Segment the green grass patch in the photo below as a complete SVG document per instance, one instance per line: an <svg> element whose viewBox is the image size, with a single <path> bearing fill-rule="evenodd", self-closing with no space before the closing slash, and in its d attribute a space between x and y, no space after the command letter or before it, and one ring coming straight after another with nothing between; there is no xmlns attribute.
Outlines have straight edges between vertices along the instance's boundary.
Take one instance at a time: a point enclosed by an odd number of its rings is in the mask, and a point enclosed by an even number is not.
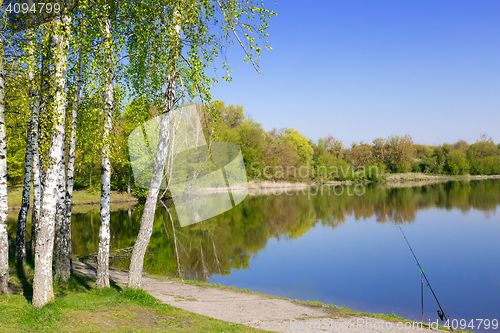
<svg viewBox="0 0 500 333"><path fill-rule="evenodd" d="M100 191L78 190L73 192L73 205L88 204L100 204ZM22 201L22 193L23 187L19 185L8 187L8 198L9 208L20 208ZM133 202L137 202L137 199L130 194L123 192L111 191L111 202L115 203L126 202L128 203ZM30 202L33 202L33 191L30 191Z"/></svg>
<svg viewBox="0 0 500 333"><path fill-rule="evenodd" d="M80 190L73 193L73 200L74 204L93 204L100 203L100 191L95 191L91 192L86 190ZM137 199L130 194L123 192L111 191L111 202L137 202Z"/></svg>
<svg viewBox="0 0 500 333"><path fill-rule="evenodd" d="M121 288L113 284L111 288L95 289L95 280L81 275L73 274L68 282L54 281L54 300L41 308L33 308L31 303L33 271L31 265L25 264L20 266L11 266L10 286L14 293L10 296L0 295L0 332L179 332L263 332L260 330L199 315L164 304L144 291L136 289Z"/></svg>

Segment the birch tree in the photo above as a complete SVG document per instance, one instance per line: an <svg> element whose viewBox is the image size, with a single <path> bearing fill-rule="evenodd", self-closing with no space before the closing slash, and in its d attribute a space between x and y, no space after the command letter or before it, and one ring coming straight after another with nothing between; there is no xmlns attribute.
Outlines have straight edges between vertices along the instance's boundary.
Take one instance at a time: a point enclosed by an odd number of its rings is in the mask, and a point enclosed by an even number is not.
<svg viewBox="0 0 500 333"><path fill-rule="evenodd" d="M73 192L76 143L77 118L83 77L83 64L84 52L88 52L86 43L88 40L85 35L87 22L85 15L85 11L81 15L77 15L74 35L73 42L70 46L74 49L78 49L78 53L77 62L75 66L73 88L74 94L71 109L67 174L65 167L65 146L63 146L63 162L61 166L58 190L59 194L57 206L56 219L55 250L54 254L55 258L55 277L64 281L69 280L72 269L71 264L72 246L71 223L72 198ZM82 9L85 8L83 3Z"/></svg>
<svg viewBox="0 0 500 333"><path fill-rule="evenodd" d="M41 176L41 162L39 145L40 133L39 123L40 113L47 114L47 98L49 87L49 79L48 81L49 71L48 69L49 65L49 54L51 47L51 36L48 27L42 27L43 30L42 35L41 70L39 85L38 98L37 113L33 115L32 140L33 164L32 168L33 176L33 200L31 226L31 247L32 257L35 257L36 240L38 235L39 225L38 221L40 217L42 188Z"/></svg>
<svg viewBox="0 0 500 333"><path fill-rule="evenodd" d="M53 28L54 60L54 93L52 110L53 116L53 127L48 155L48 163L43 186L42 203L39 224L39 232L36 240L34 277L33 282L33 307L41 307L54 298L52 280L52 263L54 240L56 207L58 199L57 197L61 166L64 141L64 135L66 100L66 79L68 50L69 46L71 17L69 10L75 6L75 1L66 0L61 7L61 12L56 15L53 21L49 23Z"/></svg>
<svg viewBox="0 0 500 333"><path fill-rule="evenodd" d="M130 63L135 89L144 90L143 85L150 89L144 93L154 95L160 81L165 92L163 112L169 113L176 104L176 86L180 83L183 89L182 94L186 93L192 97L197 97L207 104L211 102L210 87L215 80L209 77L206 71L218 56L220 50L231 45L234 39L245 51L245 61L251 62L255 69L260 73L256 60L262 50L254 38L266 39L267 20L273 17L275 13L262 7L263 3L250 0L220 0L210 1L180 0L174 1L147 2L150 7L146 10L139 5L131 9L135 11L133 29L133 43L129 43L130 53L139 55L130 58ZM153 221L160 184L163 179L164 165L167 155L169 135L168 131L169 115L162 117L159 133L159 140L153 169L153 173L147 195L139 233L134 247L129 271L128 286L134 288L141 288L142 272L144 257L152 232ZM138 17L137 12L154 24L149 27L145 26ZM224 62L221 66L227 71L223 79L230 80L230 67ZM166 70L166 76L160 71ZM242 41L241 35L246 36ZM253 25L256 20L259 24Z"/></svg>
<svg viewBox="0 0 500 333"><path fill-rule="evenodd" d="M66 223L66 203L65 196L66 192L65 189L66 181L65 158L65 145L64 141L65 135L65 129L63 125L61 137L63 137L61 162L59 166L59 173L57 181L57 197L54 232L55 242L54 246L55 278L67 281L70 276L70 261L68 243L68 238L70 238L71 232Z"/></svg>
<svg viewBox="0 0 500 333"><path fill-rule="evenodd" d="M21 208L19 212L16 237L16 262L20 263L26 261L26 224L29 207L29 203L31 187L31 180L33 153L33 141L38 139L36 134L38 123L38 99L36 95L35 76L35 57L34 42L35 34L33 29L28 29L27 58L29 89L29 94L30 116L26 146L24 177Z"/></svg>
<svg viewBox="0 0 500 333"><path fill-rule="evenodd" d="M110 183L111 175L110 152L110 136L112 128L112 117L114 105L114 85L113 72L114 68L113 49L113 42L111 30L110 13L109 5L105 3L104 7L103 18L100 23L100 27L103 38L103 44L105 56L105 66L104 73L105 77L104 106L104 126L101 169L101 188L100 211L100 219L99 240L97 260L98 264L97 271L97 279L96 284L98 288L109 287L109 257L110 235Z"/></svg>
<svg viewBox="0 0 500 333"><path fill-rule="evenodd" d="M8 237L7 220L8 212L7 189L7 161L6 138L5 117L4 113L5 109L4 92L5 83L4 80L4 35L0 36L0 294L9 294L9 289L8 285L9 277L9 265L8 260L9 250ZM4 1L0 0L0 9L2 6Z"/></svg>
<svg viewBox="0 0 500 333"><path fill-rule="evenodd" d="M26 223L29 207L29 203L31 186L32 152L32 147L31 143L33 120L33 109L30 116L28 129L28 133L25 157L24 181L22 195L22 201L20 210L18 216L16 239L16 263L23 263L26 259ZM32 87L30 87L30 97L34 97L32 94ZM29 76L31 81L32 76L30 72Z"/></svg>
<svg viewBox="0 0 500 333"><path fill-rule="evenodd" d="M94 93L99 96L104 113L104 118L102 128L101 167L100 223L97 262L97 279L96 284L98 288L109 287L109 257L110 235L110 204L111 182L111 150L113 119L115 111L115 79L120 69L118 62L123 58L116 60L117 53L121 51L125 37L122 31L124 27L121 20L124 4L106 0L92 0L91 4L86 13L89 23L86 29L90 29L87 33L89 39L98 44L98 49L94 49L91 66L94 71Z"/></svg>
<svg viewBox="0 0 500 333"><path fill-rule="evenodd" d="M72 201L74 180L74 171L76 148L76 136L78 112L83 75L83 51L81 46L79 53L78 68L76 80L76 85L75 98L72 107L69 146L69 150L67 170L67 180L64 201L65 199L65 216L63 216L63 229L65 232L61 234L61 244L60 254L61 256L59 264L56 268L56 276L57 276L64 280L68 280L70 276L72 269L71 265L72 247L71 222Z"/></svg>
<svg viewBox="0 0 500 333"><path fill-rule="evenodd" d="M173 108L175 100L176 86L175 82L177 73L176 62L180 51L179 46L181 25L180 27L180 19L179 8L175 3L171 14L167 29L168 45L171 47L170 54L171 59L167 63L168 70L167 75L167 84L163 112L166 116L161 117L158 146L151 179L141 220L141 224L138 236L133 249L129 271L128 282L128 286L134 288L140 288L141 286L144 255L152 233L154 217L159 191L163 178L164 168L169 145L169 139L170 113Z"/></svg>

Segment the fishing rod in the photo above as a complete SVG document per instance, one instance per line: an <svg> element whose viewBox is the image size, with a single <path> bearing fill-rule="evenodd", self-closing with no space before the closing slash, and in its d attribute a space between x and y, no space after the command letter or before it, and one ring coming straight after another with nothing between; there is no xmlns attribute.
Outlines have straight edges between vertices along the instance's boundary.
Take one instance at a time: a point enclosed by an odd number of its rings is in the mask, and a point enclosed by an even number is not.
<svg viewBox="0 0 500 333"><path fill-rule="evenodd" d="M422 313L422 323L423 321L423 282L422 277L425 278L427 285L430 289L438 305L440 310L437 310L437 313L441 321L449 322L449 318L448 317L445 313L440 303L429 282L425 274L423 269L420 264L412 248L401 227L401 224L398 224L399 227L407 244L415 259L419 268L420 268L421 278L422 287L421 288ZM453 333L453 329L450 324L450 329Z"/></svg>

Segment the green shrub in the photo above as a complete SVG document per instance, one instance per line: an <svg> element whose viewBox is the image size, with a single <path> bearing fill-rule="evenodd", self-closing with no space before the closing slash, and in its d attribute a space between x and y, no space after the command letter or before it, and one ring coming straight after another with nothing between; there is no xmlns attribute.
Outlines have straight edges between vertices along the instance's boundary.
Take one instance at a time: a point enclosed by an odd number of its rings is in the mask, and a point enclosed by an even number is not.
<svg viewBox="0 0 500 333"><path fill-rule="evenodd" d="M453 150L447 154L446 159L446 169L449 174L456 175L463 175L469 173L470 169L470 166L467 160L466 155L463 151L457 150Z"/></svg>

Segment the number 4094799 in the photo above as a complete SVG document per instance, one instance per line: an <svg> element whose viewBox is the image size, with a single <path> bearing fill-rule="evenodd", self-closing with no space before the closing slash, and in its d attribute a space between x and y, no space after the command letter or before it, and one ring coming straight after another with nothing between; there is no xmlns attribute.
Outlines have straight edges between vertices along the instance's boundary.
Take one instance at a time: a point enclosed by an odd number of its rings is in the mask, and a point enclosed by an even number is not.
<svg viewBox="0 0 500 333"><path fill-rule="evenodd" d="M497 318L492 320L486 319L472 319L468 321L464 319L458 320L459 319L454 319L450 321L447 321L443 327L455 329L453 330L459 329L463 330L468 329L472 330L475 329L498 329L499 325Z"/></svg>
<svg viewBox="0 0 500 333"><path fill-rule="evenodd" d="M23 14L31 13L29 14L53 13L52 12L58 13L60 11L60 7L59 3L47 3L39 2L31 5L31 6L27 3L21 3L23 4L15 3L9 3L6 8L6 12L11 13L18 14L22 13Z"/></svg>

